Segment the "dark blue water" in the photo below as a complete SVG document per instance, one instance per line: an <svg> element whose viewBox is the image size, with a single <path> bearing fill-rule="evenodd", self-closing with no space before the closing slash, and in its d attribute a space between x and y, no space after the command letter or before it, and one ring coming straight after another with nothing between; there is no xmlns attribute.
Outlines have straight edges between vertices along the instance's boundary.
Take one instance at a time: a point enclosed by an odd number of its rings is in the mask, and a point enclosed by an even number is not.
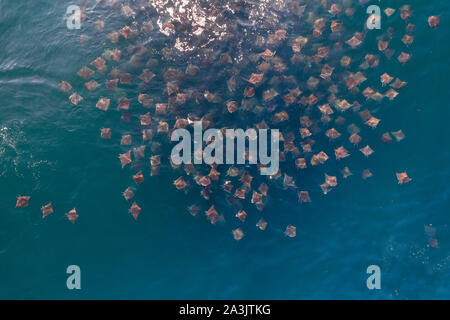
<svg viewBox="0 0 450 320"><path fill-rule="evenodd" d="M377 106L375 116L382 119L375 132L363 125L361 134L376 152L366 160L356 149L350 149L349 167L356 174L345 181L339 177L339 187L324 196L318 186L323 180L323 171L338 175L340 166L331 164L326 170L318 169L309 176L297 176L298 184L318 180L309 188L313 202L309 205L298 205L295 191L277 190L262 213L249 208L247 221L243 225L233 217L234 211L217 198L216 209L228 217L225 224L213 226L201 215L193 217L186 210L193 197L174 190L172 182L176 175L165 171L160 176L149 178L136 193L136 200L143 210L136 222L128 213L129 205L120 194L132 182L130 170L121 170L117 155L124 150L119 145L120 138L130 127L120 122L119 112L104 114L94 108L99 93L84 93L85 102L72 106L56 86L62 80L67 80L75 87L82 88L84 81L76 76L77 71L100 55L110 43L105 32L93 31L92 18L79 30L68 30L63 16L70 1L0 1L0 299L74 298L151 299L319 299L335 298L350 299L449 299L450 245L449 219L450 137L448 98L449 4L446 0L426 1L413 0L408 2L414 11L411 22L416 24L415 39L409 50L414 55L404 67L394 58L381 64L392 75L408 82L396 99ZM66 268L74 263L82 269L82 289L70 291L66 287ZM381 290L368 290L366 268L373 264L381 266ZM398 17L398 10L390 23L396 30L394 47L398 53L405 49L400 40L406 24ZM380 133L402 129L406 136L403 141L384 145L380 142ZM363 49L373 53L376 49L376 36L386 31L382 29L367 36ZM105 20L105 30L121 24L111 13L99 11L97 16ZM18 209L14 208L17 195L31 195L30 207ZM424 225L435 227L438 247L430 246ZM398 185L394 172L406 171L413 180L407 185ZM99 127L113 127L113 140L104 142L99 135ZM51 201L56 212L43 220L40 207ZM297 225L297 238L286 238L283 233L287 224ZM63 214L75 207L80 217L73 226ZM427 25L429 15L439 15L442 21L435 31ZM240 241L234 241L230 231L239 226L243 228L246 236ZM270 223L263 233L254 226L262 215ZM405 3L398 1L383 1L382 9L389 7L397 9ZM354 5L359 8L355 17L362 25L366 17L363 6ZM369 167L374 176L368 180L361 179L361 171ZM85 46L79 45L80 33L89 37Z"/></svg>

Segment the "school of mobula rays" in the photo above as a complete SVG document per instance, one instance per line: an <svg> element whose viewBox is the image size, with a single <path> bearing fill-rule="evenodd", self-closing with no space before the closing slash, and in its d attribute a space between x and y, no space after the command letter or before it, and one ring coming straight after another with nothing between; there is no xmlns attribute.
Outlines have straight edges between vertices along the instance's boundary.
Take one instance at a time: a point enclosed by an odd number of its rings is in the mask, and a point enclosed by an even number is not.
<svg viewBox="0 0 450 320"><path fill-rule="evenodd" d="M95 6L121 13L124 24L117 30L105 32L105 21L97 20L92 24L99 34L108 36L108 48L88 65L81 67L77 75L85 80L85 88L74 89L68 81L62 81L59 86L74 106L83 103L83 95L90 95L104 85L111 97L100 96L95 106L99 112L109 112L111 105L117 106L121 122L136 123L136 127L120 138L119 160L122 168L131 167L134 186L127 186L122 196L131 203L129 213L137 220L142 208L133 200L137 187L153 176L161 174L161 168L171 168L178 177L173 183L175 189L191 194L189 199L200 199L186 205L192 216L203 212L213 225L225 218L215 209L214 194L227 195L228 204L236 210L236 218L244 223L247 216L243 203L248 202L262 212L268 201L270 188L292 189L297 192L299 203L311 202L310 191L306 186L298 187L298 177L311 167L324 166L335 159L342 169L341 174L344 179L353 175L346 163L352 156L370 157L374 150L362 137L357 122L375 131L380 121L369 106L394 99L407 83L379 66L383 61L396 59L398 64L406 64L412 56L410 48L414 40L415 25L409 22L414 12L407 4L398 9L383 9L383 31L379 31L374 51L357 58L368 32L366 24L358 24L359 32L350 32L356 10L365 11L366 0L361 0L353 5L352 0L334 1L264 1L253 3L242 1L172 1L138 1L128 4L118 0L97 0ZM275 128L280 130L280 168L274 176L258 175L262 165L176 165L170 161L170 154L165 154L161 145L171 144L170 135L174 129L183 128L191 129L194 121L201 121L204 128ZM398 53L390 44L396 30L386 26L394 14L399 14L405 25L402 48ZM319 186L325 195L338 185L338 177L325 169L324 180ZM406 136L399 127L389 132L377 133L384 144L402 140ZM114 128L99 128L101 139L113 139ZM395 172L398 183L403 184L412 181L406 172ZM89 15L94 10L82 4L82 21L94 21ZM30 197L18 196L16 207L27 207ZM285 236L296 237L296 226L285 226ZM325 153L316 141L325 141L335 155ZM43 218L53 213L52 203L42 206ZM430 28L437 28L440 18L432 15L428 20ZM243 239L244 231L239 227L231 232L236 240ZM75 208L65 215L73 223L78 219L78 214ZM264 231L269 223L262 217L255 226ZM371 169L364 169L361 174L364 180L373 177ZM379 78L376 85L364 86L367 79ZM96 73L105 79L103 84L91 79ZM152 88L162 88L163 92L151 96ZM87 36L81 35L80 45L86 44ZM144 165L149 165L150 174L144 174ZM130 96L134 85L139 92ZM216 92L211 92L211 87L220 87ZM119 45L124 45L127 50L121 50ZM200 205L200 200L209 204Z"/></svg>

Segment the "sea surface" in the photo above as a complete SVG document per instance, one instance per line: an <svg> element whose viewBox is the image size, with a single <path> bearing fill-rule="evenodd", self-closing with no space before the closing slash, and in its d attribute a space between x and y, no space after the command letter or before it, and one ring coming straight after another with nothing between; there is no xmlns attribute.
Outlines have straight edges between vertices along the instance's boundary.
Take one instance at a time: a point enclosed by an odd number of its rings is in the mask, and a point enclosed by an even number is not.
<svg viewBox="0 0 450 320"><path fill-rule="evenodd" d="M253 210L242 227L246 235L239 241L234 240L231 232L238 224L232 209L217 204L218 210L227 218L225 223L211 225L202 214L192 217L187 210L191 195L176 191L172 184L174 177L163 170L161 176L149 177L135 195L142 211L137 222L128 213L130 204L120 195L132 181L130 171L121 169L117 156L121 151L115 129L125 132L127 125L120 122L117 114L105 116L95 108L96 94L74 107L57 87L62 79L81 89L84 82L76 75L77 71L100 55L109 44L106 32L95 31L90 20L84 21L80 30L67 30L65 16L67 7L75 3L65 0L0 0L0 299L450 299L450 265L450 111L449 107L450 5L449 0L370 1L363 6L356 4L355 23L361 23L360 32L367 17L364 8L370 4L398 9L408 3L414 11L410 21L416 25L414 42L409 50L413 55L405 66L397 65L389 72L408 82L397 98L385 106L383 101L373 114L382 119L376 132L363 128L376 152L367 159L355 154L349 165L356 173L345 181L339 176L339 186L324 197L317 183L311 187L312 205L303 206L298 203L296 193L280 190L273 195L262 213ZM68 290L66 269L70 264L81 267L81 290ZM377 264L381 270L381 290L368 290L366 268ZM402 129L406 136L404 140L385 145L380 142L380 133ZM99 11L107 29L119 26L120 19L113 12ZM31 196L29 208L14 208L18 194ZM396 12L392 26L398 30L397 39L403 37L405 24ZM113 127L113 140L107 141L100 139L99 129L105 126ZM406 171L413 181L398 186L395 172ZM254 226L261 213L270 224L263 233ZM40 206L53 202L54 213L43 220ZM441 16L441 22L436 30L431 29L426 21L430 15ZM64 214L75 207L80 217L75 224L69 222ZM297 226L297 236L289 239L283 232L288 223ZM213 86L210 91L219 90L227 84L214 82L205 76L204 87ZM376 48L375 36L368 36L364 44L369 52ZM369 167L374 176L366 181L361 178L361 170ZM89 36L85 44L80 44L80 34ZM432 237L424 228L431 225L435 233ZM386 16L382 15L382 30L367 31L381 34ZM398 40L393 49L404 50ZM270 5L271 1L261 1L261 7ZM430 246L430 237L438 242Z"/></svg>

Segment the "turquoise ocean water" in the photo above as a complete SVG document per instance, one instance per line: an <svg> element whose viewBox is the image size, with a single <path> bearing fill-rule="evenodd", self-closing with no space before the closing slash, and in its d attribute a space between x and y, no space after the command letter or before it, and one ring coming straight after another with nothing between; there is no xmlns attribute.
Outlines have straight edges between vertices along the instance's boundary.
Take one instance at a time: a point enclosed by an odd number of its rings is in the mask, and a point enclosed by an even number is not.
<svg viewBox="0 0 450 320"><path fill-rule="evenodd" d="M117 155L120 150L117 138L106 142L99 137L99 128L107 125L125 132L127 124L119 123L117 114L101 115L94 107L98 95L86 96L86 102L73 107L57 86L62 79L80 87L84 83L75 73L102 53L108 42L105 35L91 29L67 30L64 16L69 1L10 1L0 0L0 298L117 299L399 299L450 299L450 232L449 228L450 192L450 113L448 103L450 65L448 59L450 52L449 1L371 1L383 8L410 4L414 11L411 21L416 27L411 60L403 67L391 60L390 73L409 83L394 101L379 107L374 115L382 119L376 134L367 133L367 139L376 152L367 160L355 154L351 167L357 173L347 180L339 179L339 187L324 197L315 184L310 206L299 206L295 193L279 191L273 195L263 213L270 225L263 233L254 226L261 213L252 210L244 227L245 238L236 242L229 231L238 224L230 217L225 224L213 226L201 215L193 217L185 210L190 200L188 195L173 190L172 179L164 175L151 178L135 193L142 212L137 222L127 213L129 205L120 194L132 182L129 171L121 170ZM82 289L70 291L66 287L66 268L74 263L82 269ZM373 264L381 266L381 290L368 290L366 268ZM379 141L380 133L402 129L407 138L400 142L384 145ZM14 209L17 195L31 195L30 207ZM413 182L399 186L394 173L405 169ZM435 227L438 247L431 247L424 225ZM283 235L286 224L296 224L298 237L291 239ZM51 201L56 212L43 220L40 207ZM75 206L80 217L73 226L63 215ZM403 36L405 23L397 16L394 20L397 40ZM439 15L442 21L435 31L426 23L429 15ZM358 172L369 167L375 176L365 182ZM105 29L118 20L104 11ZM369 51L376 47L374 34L363 43ZM81 46L78 41L81 33L89 35L86 45ZM355 17L363 22L367 16L361 8Z"/></svg>

